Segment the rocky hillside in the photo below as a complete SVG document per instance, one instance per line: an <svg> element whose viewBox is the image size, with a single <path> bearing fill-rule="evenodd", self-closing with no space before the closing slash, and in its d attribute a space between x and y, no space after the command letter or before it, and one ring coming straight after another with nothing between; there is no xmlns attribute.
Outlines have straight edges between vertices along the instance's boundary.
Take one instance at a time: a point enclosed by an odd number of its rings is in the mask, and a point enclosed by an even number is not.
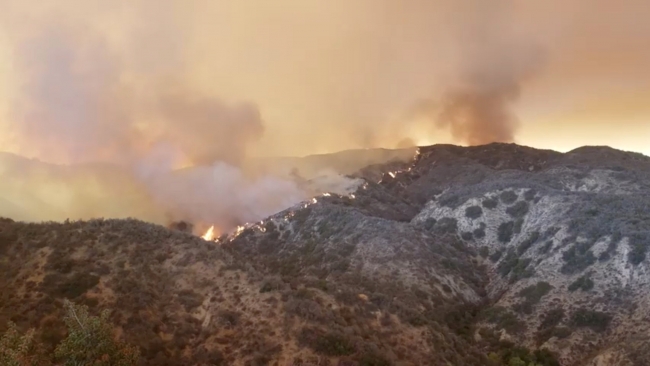
<svg viewBox="0 0 650 366"><path fill-rule="evenodd" d="M365 168L354 175L367 181L350 196L323 195L210 243L185 233L131 220L99 220L88 222L30 224L0 221L0 331L8 319L24 328L37 327L43 340L53 345L63 336L58 316L63 297L87 304L97 310L110 307L120 337L142 348L146 365L501 365L514 355L540 365L644 366L650 358L650 259L646 258L650 240L650 157L601 147L584 147L565 154L505 144L466 148L447 145L422 147L411 162Z"/></svg>

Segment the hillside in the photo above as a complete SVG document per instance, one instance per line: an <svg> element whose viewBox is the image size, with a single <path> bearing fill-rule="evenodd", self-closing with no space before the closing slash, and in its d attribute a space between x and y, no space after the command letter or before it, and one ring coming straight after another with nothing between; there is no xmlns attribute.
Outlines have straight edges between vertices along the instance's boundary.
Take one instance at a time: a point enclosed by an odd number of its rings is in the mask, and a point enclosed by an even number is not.
<svg viewBox="0 0 650 366"><path fill-rule="evenodd" d="M584 147L565 154L508 144L493 144L468 148L446 145L422 147L412 162L375 165L354 174L368 181L350 196L325 195L285 211L214 242L135 220L95 220L87 222L30 224L3 220L0 224L0 331L8 319L15 321L21 328L38 327L42 339L52 345L63 337L59 316L64 297L89 305L96 310L111 308L119 336L142 349L146 365L490 365L488 353L516 354L520 345L537 352L538 364L554 365L546 349L556 353L561 365L642 366L650 356L650 294L647 290L650 267L646 252L650 244L650 158L605 147Z"/></svg>

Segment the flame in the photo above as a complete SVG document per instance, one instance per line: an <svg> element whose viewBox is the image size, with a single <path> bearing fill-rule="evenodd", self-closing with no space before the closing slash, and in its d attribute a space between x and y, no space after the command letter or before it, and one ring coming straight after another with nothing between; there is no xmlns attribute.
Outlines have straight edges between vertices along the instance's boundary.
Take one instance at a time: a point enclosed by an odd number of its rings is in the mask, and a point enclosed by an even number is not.
<svg viewBox="0 0 650 366"><path fill-rule="evenodd" d="M215 229L213 224L206 232L202 237L204 240L209 241L213 241L215 237Z"/></svg>
<svg viewBox="0 0 650 366"><path fill-rule="evenodd" d="M397 175L393 172L389 172L388 174L393 178L397 177L395 176Z"/></svg>
<svg viewBox="0 0 650 366"><path fill-rule="evenodd" d="M332 196L331 195L330 193L323 193L323 196L328 197Z"/></svg>
<svg viewBox="0 0 650 366"><path fill-rule="evenodd" d="M246 226L244 225L240 226L238 226L235 231L234 234L235 237L240 235L246 228Z"/></svg>

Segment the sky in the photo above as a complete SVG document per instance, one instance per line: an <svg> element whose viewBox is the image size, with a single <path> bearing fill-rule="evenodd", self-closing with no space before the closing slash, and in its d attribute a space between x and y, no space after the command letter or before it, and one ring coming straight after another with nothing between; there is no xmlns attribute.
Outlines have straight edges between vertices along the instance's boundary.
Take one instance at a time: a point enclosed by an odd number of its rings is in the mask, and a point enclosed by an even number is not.
<svg viewBox="0 0 650 366"><path fill-rule="evenodd" d="M650 25L648 0L401 0L0 0L0 151L59 165L57 169L36 164L25 168L12 157L0 159L0 214L27 220L133 216L160 223L176 218L217 225L224 230L242 222L257 220L313 195L285 177L250 171L252 157L300 156L360 148L409 146L442 143L474 145L499 141L565 151L585 145L605 145L650 155ZM118 174L110 170L67 171L65 166L99 162L122 167ZM322 171L333 180L346 192L355 183ZM180 176L171 172L189 166L201 166Z"/></svg>
<svg viewBox="0 0 650 366"><path fill-rule="evenodd" d="M77 146L74 154L57 154L52 150L36 148L47 131L57 134L46 145L60 145L69 133L71 120L80 119L73 127L93 135L123 134L122 139L152 140L152 136L190 119L180 107L174 122L163 126L152 122L161 108L151 101L160 97L150 91L173 87L179 99L192 95L217 99L222 103L250 103L259 115L259 127L254 137L235 138L237 144L247 144L247 155L303 155L360 147L393 147L408 137L418 144L446 142L469 144L501 139L537 147L567 150L583 145L606 145L650 154L650 72L649 23L644 20L650 9L645 1L567 0L534 1L420 0L393 1L385 0L216 0L113 0L0 0L0 129L4 150L62 162L92 147ZM485 129L473 138L440 120L440 102L471 73L481 73L501 83L512 78L516 96L509 96L497 114L507 113L514 132L493 136ZM436 105L436 111L423 116L410 113L423 100ZM219 128L210 129L208 120L191 127L221 134L233 133ZM102 129L82 127L104 118ZM142 136L125 131L125 121ZM103 150L121 150L116 144Z"/></svg>

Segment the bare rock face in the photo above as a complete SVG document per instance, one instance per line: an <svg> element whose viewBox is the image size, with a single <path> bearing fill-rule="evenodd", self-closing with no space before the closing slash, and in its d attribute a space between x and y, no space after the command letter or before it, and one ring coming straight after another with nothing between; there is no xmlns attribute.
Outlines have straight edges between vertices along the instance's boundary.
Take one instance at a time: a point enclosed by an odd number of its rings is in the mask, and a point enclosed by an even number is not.
<svg viewBox="0 0 650 366"><path fill-rule="evenodd" d="M650 253L650 158L605 147L584 147L565 154L504 143L467 148L444 145L422 147L411 161L369 166L352 175L365 180L353 194L320 196L210 243L191 235L178 224L171 230L133 220L97 220L88 222L29 224L0 219L0 331L8 319L25 328L35 326L51 346L62 336L58 317L63 297L88 304L94 309L111 308L122 338L141 347L146 364L190 365L506 365L511 355L541 365L642 366L650 359Z"/></svg>

